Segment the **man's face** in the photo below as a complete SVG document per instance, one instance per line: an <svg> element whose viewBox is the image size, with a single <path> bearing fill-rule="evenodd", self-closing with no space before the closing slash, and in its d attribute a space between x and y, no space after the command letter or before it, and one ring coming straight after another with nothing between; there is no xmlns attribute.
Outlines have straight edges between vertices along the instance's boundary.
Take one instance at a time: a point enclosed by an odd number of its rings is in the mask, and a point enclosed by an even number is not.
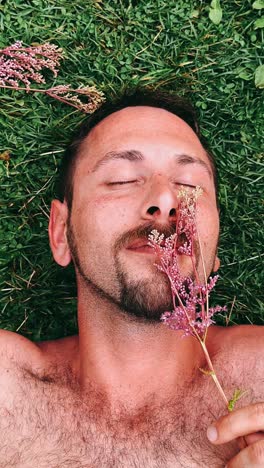
<svg viewBox="0 0 264 468"><path fill-rule="evenodd" d="M194 187L198 185L202 187L203 193L198 201L197 224L203 251L207 276L214 267L219 228L219 223L214 184L209 161L205 151L196 135L186 123L174 115L162 109L149 107L129 107L110 115L95 127L83 143L75 172L72 210L68 223L67 237L78 278L84 279L87 285L131 315L144 317L151 321L159 320L161 313L172 308L170 287L166 276L158 270L154 264L156 260L153 249L147 246L149 233L154 229L169 235L175 232L175 215L179 201L177 196L180 186ZM190 258L182 255L179 260L182 274L193 275ZM198 252L196 260L199 275L203 278L203 271L201 257Z"/></svg>

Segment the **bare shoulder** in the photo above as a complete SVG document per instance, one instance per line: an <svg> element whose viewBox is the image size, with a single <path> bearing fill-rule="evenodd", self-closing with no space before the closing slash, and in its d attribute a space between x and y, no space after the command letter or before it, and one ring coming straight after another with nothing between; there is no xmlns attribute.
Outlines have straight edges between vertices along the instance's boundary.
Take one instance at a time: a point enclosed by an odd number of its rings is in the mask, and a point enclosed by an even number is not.
<svg viewBox="0 0 264 468"><path fill-rule="evenodd" d="M42 353L35 344L23 336L16 333L4 330L0 330L0 415L5 418L9 415L8 411L12 409L13 404L23 384L26 372L34 368L41 368L42 364ZM1 424L1 417L0 420L0 428Z"/></svg>
<svg viewBox="0 0 264 468"><path fill-rule="evenodd" d="M17 333L1 329L0 332L0 368L4 365L5 367L8 363L12 363L15 365L22 365L27 362L29 365L36 361L41 360L42 353L37 344L33 342L21 335Z"/></svg>
<svg viewBox="0 0 264 468"><path fill-rule="evenodd" d="M16 333L4 330L0 330L0 408L14 397L25 380L29 386L31 381L44 381L51 377L54 382L58 374L61 377L66 367L71 367L72 358L78 356L78 337L71 337L41 342L33 342L23 336Z"/></svg>
<svg viewBox="0 0 264 468"><path fill-rule="evenodd" d="M78 335L52 340L34 342L17 333L1 329L0 330L0 365L11 360L18 363L27 363L32 365L42 363L53 361L59 362L61 360L65 361L68 358L73 356L78 352L79 344Z"/></svg>
<svg viewBox="0 0 264 468"><path fill-rule="evenodd" d="M230 327L212 327L210 338L211 353L213 351L215 363L217 363L217 368L222 372L224 369L223 377L225 381L227 379L231 382L238 388L252 389L251 394L249 391L249 398L253 401L263 401L264 391L263 393L264 371L264 327L253 325L239 325Z"/></svg>
<svg viewBox="0 0 264 468"><path fill-rule="evenodd" d="M211 327L210 332L208 335L210 351L214 355L222 357L229 357L232 361L241 360L241 357L246 356L247 358L246 362L249 362L253 359L257 360L258 356L260 364L264 366L263 351L264 353L264 327L255 325L235 325L237 326L225 327L217 326Z"/></svg>
<svg viewBox="0 0 264 468"><path fill-rule="evenodd" d="M225 327L214 327L214 338L221 349L228 350L228 352L233 351L239 350L239 352L254 352L262 354L264 350L264 326L252 325L235 325L237 326Z"/></svg>
<svg viewBox="0 0 264 468"><path fill-rule="evenodd" d="M76 335L53 340L49 340L36 343L44 358L48 362L57 366L64 365L71 365L78 360L79 352L79 339L78 335Z"/></svg>

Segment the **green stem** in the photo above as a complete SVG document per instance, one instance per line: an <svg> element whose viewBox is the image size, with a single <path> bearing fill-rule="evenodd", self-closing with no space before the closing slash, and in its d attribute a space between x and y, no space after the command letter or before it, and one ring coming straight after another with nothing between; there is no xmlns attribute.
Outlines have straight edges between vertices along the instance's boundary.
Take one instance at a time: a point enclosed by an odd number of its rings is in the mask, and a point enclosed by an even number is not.
<svg viewBox="0 0 264 468"><path fill-rule="evenodd" d="M196 227L197 237L199 245L200 253L202 261L202 265L203 269L204 277L205 284L207 284L207 277L204 260L203 251L199 234L197 226ZM206 312L208 318L209 308L209 299L208 290L206 293ZM208 328L206 328L203 340L203 342L205 342L207 337Z"/></svg>
<svg viewBox="0 0 264 468"><path fill-rule="evenodd" d="M215 372L214 368L204 341L200 340L199 340L203 350L208 366L210 370L210 374L219 392L227 407L228 408L229 401L228 400L220 383Z"/></svg>

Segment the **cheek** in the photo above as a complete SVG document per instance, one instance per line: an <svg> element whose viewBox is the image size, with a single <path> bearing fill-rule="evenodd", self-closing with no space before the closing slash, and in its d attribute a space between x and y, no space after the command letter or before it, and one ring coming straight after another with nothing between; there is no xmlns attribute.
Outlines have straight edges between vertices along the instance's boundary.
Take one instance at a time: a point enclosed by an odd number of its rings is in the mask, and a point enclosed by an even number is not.
<svg viewBox="0 0 264 468"><path fill-rule="evenodd" d="M96 199L91 202L89 206L89 210L92 215L93 222L101 226L103 224L113 231L116 225L116 228L128 225L132 216L133 210L130 203L128 201L120 198L107 195Z"/></svg>
<svg viewBox="0 0 264 468"><path fill-rule="evenodd" d="M197 225L199 234L202 239L207 243L214 241L217 242L219 234L219 218L218 214L217 209L212 209L208 210L206 207L202 207L197 213Z"/></svg>
<svg viewBox="0 0 264 468"><path fill-rule="evenodd" d="M104 242L106 238L112 238L116 237L131 224L132 211L130 204L125 201L109 195L105 196L102 196L82 203L83 206L75 210L72 219L72 224L76 227L75 232L78 232L81 238L86 238L87 241L98 243L98 240Z"/></svg>

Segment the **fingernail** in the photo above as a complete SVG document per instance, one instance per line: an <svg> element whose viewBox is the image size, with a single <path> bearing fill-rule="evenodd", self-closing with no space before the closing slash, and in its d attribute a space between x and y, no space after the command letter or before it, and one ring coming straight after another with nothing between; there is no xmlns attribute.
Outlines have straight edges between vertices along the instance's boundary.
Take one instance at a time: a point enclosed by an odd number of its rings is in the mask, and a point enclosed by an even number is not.
<svg viewBox="0 0 264 468"><path fill-rule="evenodd" d="M217 433L217 429L213 426L209 426L207 430L207 436L209 440L209 441L213 442L217 440L218 435Z"/></svg>

